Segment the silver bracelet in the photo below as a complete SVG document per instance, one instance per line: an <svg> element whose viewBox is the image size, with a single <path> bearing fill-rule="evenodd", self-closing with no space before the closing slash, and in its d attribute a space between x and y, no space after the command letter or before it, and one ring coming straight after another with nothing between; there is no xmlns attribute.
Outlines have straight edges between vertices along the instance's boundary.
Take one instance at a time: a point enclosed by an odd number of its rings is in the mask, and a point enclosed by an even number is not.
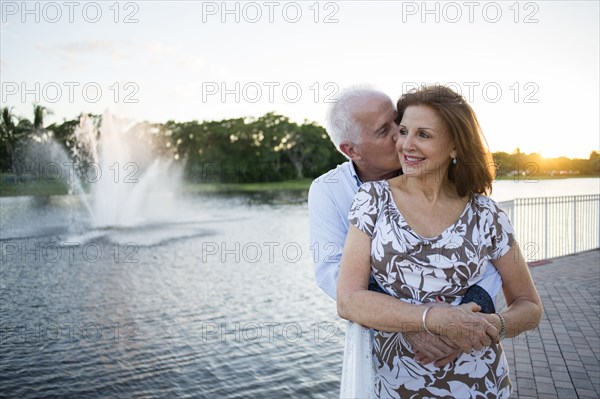
<svg viewBox="0 0 600 399"><path fill-rule="evenodd" d="M432 306L427 306L422 315L422 328L428 333L433 336L435 336L435 334L433 333L427 328L426 323L426 319L427 313L431 310Z"/></svg>
<svg viewBox="0 0 600 399"><path fill-rule="evenodd" d="M501 326L499 333L499 339L502 340L505 338L506 334L506 325L505 321L504 316L499 313L496 313L498 316L500 320Z"/></svg>

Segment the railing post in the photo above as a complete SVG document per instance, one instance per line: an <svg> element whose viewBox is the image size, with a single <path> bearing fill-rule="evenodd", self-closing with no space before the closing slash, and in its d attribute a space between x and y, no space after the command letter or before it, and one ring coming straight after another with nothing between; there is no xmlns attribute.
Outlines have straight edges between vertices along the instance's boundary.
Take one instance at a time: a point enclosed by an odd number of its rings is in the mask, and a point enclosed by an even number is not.
<svg viewBox="0 0 600 399"><path fill-rule="evenodd" d="M549 224L548 215L548 197L544 197L544 214L545 212L544 221L544 230L545 234L544 241L544 255L544 259L548 259L548 246L549 248L548 237Z"/></svg>
<svg viewBox="0 0 600 399"><path fill-rule="evenodd" d="M573 253L577 253L577 212L576 214L577 206L577 198L575 195L573 198L573 228L574 246Z"/></svg>

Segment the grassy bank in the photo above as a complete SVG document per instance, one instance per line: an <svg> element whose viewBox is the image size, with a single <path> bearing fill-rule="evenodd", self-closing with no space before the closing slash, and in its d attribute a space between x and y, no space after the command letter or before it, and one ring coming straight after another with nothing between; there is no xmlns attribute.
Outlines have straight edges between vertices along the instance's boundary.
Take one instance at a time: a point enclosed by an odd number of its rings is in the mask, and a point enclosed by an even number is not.
<svg viewBox="0 0 600 399"><path fill-rule="evenodd" d="M17 196L40 196L63 195L68 194L68 186L61 182L49 182L44 181L40 182L34 182L12 183L0 182L0 197Z"/></svg>
<svg viewBox="0 0 600 399"><path fill-rule="evenodd" d="M204 193L241 192L295 191L299 191L308 190L312 179L300 179L290 181L280 182L258 183L221 184L211 183L206 184L198 183L183 183L182 192L186 194ZM68 192L68 186L62 182L36 181L20 183L8 182L4 179L0 179L0 197L15 196L35 196L66 195ZM506 176L498 177L497 180L529 181L557 179L600 177L591 175L565 175L561 176Z"/></svg>
<svg viewBox="0 0 600 399"><path fill-rule="evenodd" d="M277 191L299 191L308 190L312 179L303 179L283 182L257 183L219 184L184 183L181 191L186 194L206 193L237 192L254 192ZM17 196L38 196L65 195L69 192L67 185L60 182L32 182L10 183L0 181L0 197Z"/></svg>
<svg viewBox="0 0 600 399"><path fill-rule="evenodd" d="M226 192L250 192L273 191L277 191L308 190L312 179L301 179L289 181L279 182L256 183L218 184L185 183L182 191L185 193L203 193Z"/></svg>

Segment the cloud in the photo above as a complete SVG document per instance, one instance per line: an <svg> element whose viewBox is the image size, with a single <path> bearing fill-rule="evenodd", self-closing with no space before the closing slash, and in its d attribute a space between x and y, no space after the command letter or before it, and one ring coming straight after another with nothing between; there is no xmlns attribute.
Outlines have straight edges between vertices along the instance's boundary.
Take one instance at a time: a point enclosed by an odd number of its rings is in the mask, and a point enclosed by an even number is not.
<svg viewBox="0 0 600 399"><path fill-rule="evenodd" d="M192 56L186 55L184 59L181 61L179 65L193 72L199 72L203 70L205 66L205 61L203 57L199 56Z"/></svg>
<svg viewBox="0 0 600 399"><path fill-rule="evenodd" d="M66 58L79 57L83 54L100 52L101 53L113 53L117 51L115 43L110 40L91 40L89 41L74 42L60 45L45 46L47 45L36 45L37 48L43 51L58 55L59 57Z"/></svg>
<svg viewBox="0 0 600 399"><path fill-rule="evenodd" d="M7 35L8 36L12 38L19 39L19 36L16 35L12 33L7 29L6 28L11 24L8 22L4 23L4 21L1 26L0 24L0 33L4 39Z"/></svg>
<svg viewBox="0 0 600 399"><path fill-rule="evenodd" d="M127 49L130 44L128 41L118 43L111 40L88 40L86 41L72 42L64 44L52 45L36 45L37 49L52 56L56 56L66 64L62 66L69 69L74 69L86 66L90 63L85 58L95 55L99 55L107 58L113 63L122 61L126 58L128 53Z"/></svg>
<svg viewBox="0 0 600 399"><path fill-rule="evenodd" d="M143 45L149 63L154 64L167 63L177 65L191 72L199 72L205 67L205 61L203 57L189 54L189 50L185 50L180 47L179 46L156 41L154 42L148 42Z"/></svg>
<svg viewBox="0 0 600 399"><path fill-rule="evenodd" d="M147 42L143 46L148 55L169 56L173 55L181 51L175 46L170 44L166 44L161 42Z"/></svg>
<svg viewBox="0 0 600 399"><path fill-rule="evenodd" d="M147 62L151 64L159 64L168 59L170 63L174 57L177 56L180 51L176 47L176 46L159 42L148 42L144 43L142 47L147 58Z"/></svg>

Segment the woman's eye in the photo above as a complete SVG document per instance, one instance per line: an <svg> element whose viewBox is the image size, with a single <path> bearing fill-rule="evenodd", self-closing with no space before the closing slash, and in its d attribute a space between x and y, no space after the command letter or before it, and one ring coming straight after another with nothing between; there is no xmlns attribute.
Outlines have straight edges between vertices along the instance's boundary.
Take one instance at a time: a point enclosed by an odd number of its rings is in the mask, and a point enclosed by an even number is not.
<svg viewBox="0 0 600 399"><path fill-rule="evenodd" d="M407 135L408 133L409 132L405 129L400 129L400 135Z"/></svg>
<svg viewBox="0 0 600 399"><path fill-rule="evenodd" d="M419 135L419 137L425 138L429 138L430 136L429 134L424 132L420 132Z"/></svg>

